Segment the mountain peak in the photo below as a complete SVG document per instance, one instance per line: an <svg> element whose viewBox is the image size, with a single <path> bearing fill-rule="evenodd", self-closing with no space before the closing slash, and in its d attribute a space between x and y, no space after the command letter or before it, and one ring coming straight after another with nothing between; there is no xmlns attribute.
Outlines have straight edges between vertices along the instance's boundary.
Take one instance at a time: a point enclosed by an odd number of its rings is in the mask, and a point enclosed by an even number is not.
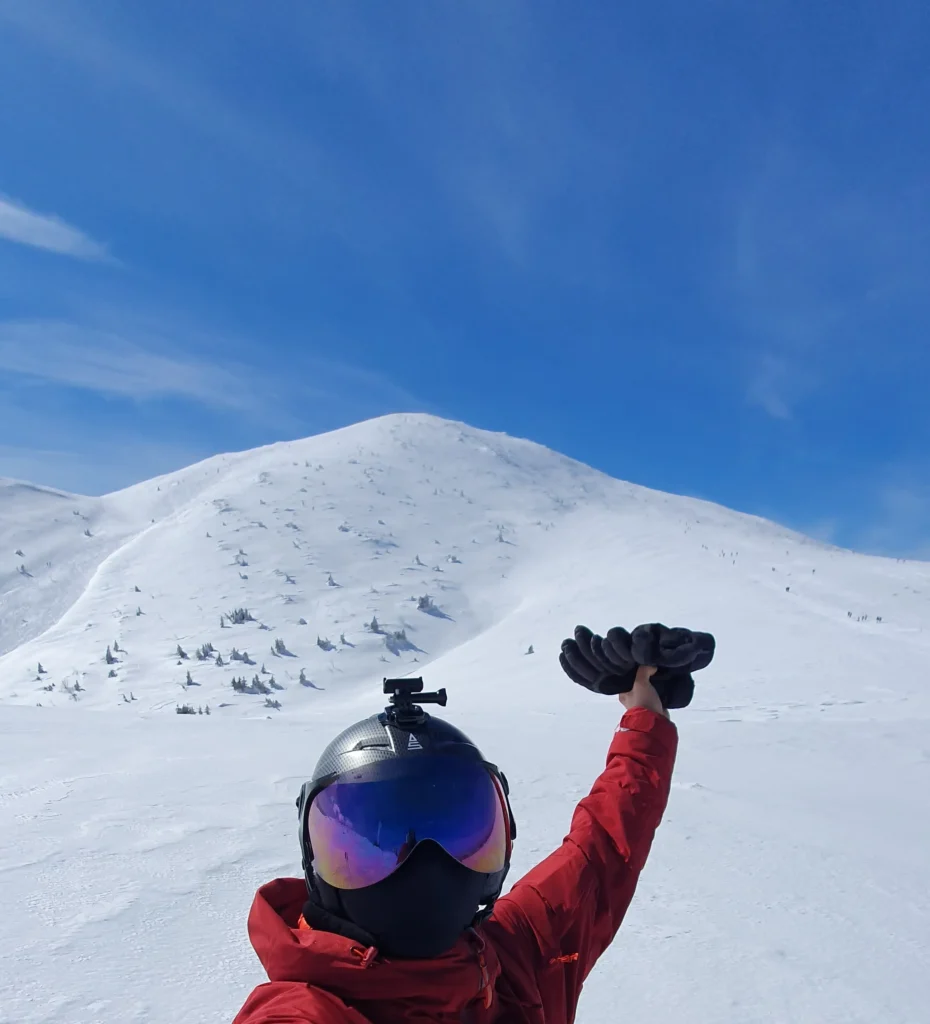
<svg viewBox="0 0 930 1024"><path fill-rule="evenodd" d="M840 552L760 519L618 481L535 443L418 413L402 412L317 436L216 457L101 498L85 498L21 484L0 485L0 543L9 555L0 578L0 700L121 709L128 688L140 709L170 708L194 686L198 698L225 705L224 714L264 714L263 673L232 656L247 650L258 667L272 659L281 713L309 711L381 673L407 673L471 647L486 633L540 614L556 633L569 631L586 606L604 607L615 622L670 618L712 627L715 620L738 623L751 636L768 616L791 612L823 616L828 628L845 629L858 616L888 616L900 626L916 623L923 601L901 601L914 568ZM190 651L214 650L221 655L191 670ZM115 664L103 657L115 642L128 653ZM40 661L50 678L35 678ZM245 671L246 689L232 689Z"/></svg>

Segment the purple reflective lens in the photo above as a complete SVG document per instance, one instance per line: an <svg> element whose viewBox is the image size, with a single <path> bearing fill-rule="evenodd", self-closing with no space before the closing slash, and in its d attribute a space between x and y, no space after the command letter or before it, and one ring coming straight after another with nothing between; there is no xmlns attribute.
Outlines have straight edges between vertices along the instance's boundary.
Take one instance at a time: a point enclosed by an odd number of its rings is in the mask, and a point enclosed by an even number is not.
<svg viewBox="0 0 930 1024"><path fill-rule="evenodd" d="M483 764L455 757L426 755L376 764L343 776L317 794L307 812L307 834L313 853L314 869L326 883L342 889L355 889L378 883L397 869L420 841L431 838L465 866L479 872L493 873L504 869L508 853L509 826L499 785Z"/></svg>

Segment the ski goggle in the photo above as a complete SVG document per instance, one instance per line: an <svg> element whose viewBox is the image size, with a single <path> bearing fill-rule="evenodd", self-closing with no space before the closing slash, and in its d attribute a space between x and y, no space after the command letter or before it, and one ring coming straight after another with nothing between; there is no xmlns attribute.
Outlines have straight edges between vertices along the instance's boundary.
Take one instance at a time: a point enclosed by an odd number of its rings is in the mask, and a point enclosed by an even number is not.
<svg viewBox="0 0 930 1024"><path fill-rule="evenodd" d="M329 884L340 889L360 889L381 881L395 872L422 840L433 840L460 863L476 872L493 873L503 870L510 858L511 818L503 784L491 766L453 756L427 756L380 762L343 774L314 794L305 812L305 838L312 851L314 871Z"/></svg>

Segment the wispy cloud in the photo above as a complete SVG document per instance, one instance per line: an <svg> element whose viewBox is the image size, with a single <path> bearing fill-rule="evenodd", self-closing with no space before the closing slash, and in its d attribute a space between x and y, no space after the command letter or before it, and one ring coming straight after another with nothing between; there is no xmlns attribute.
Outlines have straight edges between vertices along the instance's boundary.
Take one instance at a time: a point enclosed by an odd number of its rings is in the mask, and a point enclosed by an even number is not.
<svg viewBox="0 0 930 1024"><path fill-rule="evenodd" d="M324 331L290 355L286 369L267 357L263 342L194 328L187 321L133 316L108 310L91 322L43 319L0 322L0 382L4 375L34 386L56 387L125 399L139 403L169 399L187 402L223 414L240 416L286 437L393 411L436 411L409 391L402 380L396 380L375 369L343 361L329 353L338 351L343 340Z"/></svg>
<svg viewBox="0 0 930 1024"><path fill-rule="evenodd" d="M761 408L774 419L788 421L794 419L798 404L816 389L819 379L817 367L812 359L799 352L774 347L755 351L749 349L745 359L748 368L746 380L746 399L750 404Z"/></svg>
<svg viewBox="0 0 930 1024"><path fill-rule="evenodd" d="M774 418L786 420L792 417L790 386L791 386L792 371L785 359L772 353L761 353L748 382L747 397L750 402L761 407Z"/></svg>
<svg viewBox="0 0 930 1024"><path fill-rule="evenodd" d="M814 391L835 391L843 372L867 370L874 362L878 336L890 350L913 343L901 330L901 309L926 310L925 282L930 262L930 249L920 213L924 201L922 185L906 177L890 194L884 182L871 179L867 170L851 168L849 178L838 182L833 170L808 149L795 149L777 138L766 139L733 200L731 245L724 269L725 286L720 304L737 323L743 346L757 350L746 364L748 399L777 419L788 420Z"/></svg>
<svg viewBox="0 0 930 1024"><path fill-rule="evenodd" d="M10 241L64 255L87 260L104 260L110 258L107 249L79 229L67 223L55 215L39 213L7 197L0 195L0 237Z"/></svg>
<svg viewBox="0 0 930 1024"><path fill-rule="evenodd" d="M121 489L143 480L183 468L216 453L205 445L162 444L126 433L117 441L111 437L88 442L65 444L55 449L0 444L0 476L53 487L76 494L98 495Z"/></svg>
<svg viewBox="0 0 930 1024"><path fill-rule="evenodd" d="M101 493L219 452L310 435L394 411L440 411L416 398L402 382L363 365L352 365L326 353L340 351L340 339L323 332L282 367L261 342L202 330L179 318L145 317L101 309L93 322L42 320L0 322L0 475L15 476L83 493ZM70 392L151 405L137 415L111 403L104 419L89 411L75 419L74 409L89 407L66 398ZM121 416L126 430L113 442L113 415ZM204 411L206 415L177 414L177 402Z"/></svg>
<svg viewBox="0 0 930 1024"><path fill-rule="evenodd" d="M321 212L339 206L343 192L339 170L327 166L322 153L305 133L280 131L270 126L268 120L248 115L190 68L159 57L138 33L131 32L132 20L115 13L108 18L93 10L94 5L78 5L60 0L48 0L40 5L30 0L0 0L0 24L99 80L132 93L197 131L206 139L218 141L241 161L274 169L279 189L283 182L304 189L311 179ZM327 222L332 229L338 228L338 218L330 216ZM259 205L262 196L254 196L254 204Z"/></svg>
<svg viewBox="0 0 930 1024"><path fill-rule="evenodd" d="M520 271L577 276L590 284L590 260L585 258L583 275L566 252L601 253L598 229L604 219L605 194L620 202L620 162L614 150L589 128L589 121L573 103L561 78L552 74L538 11L525 0L503 4L409 5L380 18L363 3L349 0L335 5L295 9L293 38L319 70L347 90L360 93L391 137L413 159L426 189L441 203L446 227L486 248ZM397 111L419 103L420 82L429 82L430 104L440 116L431 118L428 131ZM561 215L569 182L593 197L599 215L593 221L576 201L569 217ZM612 114L627 101L625 70L613 69L612 90L623 89L623 102L616 96ZM558 219L558 232L551 231L553 217Z"/></svg>
<svg viewBox="0 0 930 1024"><path fill-rule="evenodd" d="M0 22L28 43L143 102L227 150L249 174L268 175L274 188L255 189L239 215L245 220L266 220L282 231L323 231L365 258L391 253L377 268L382 285L404 262L404 245L433 244L438 231L446 230L523 271L571 278L574 285L614 286L602 280L607 233L601 215L605 192L620 202L619 162L549 74L532 5L523 0L502 5L414 6L382 16L351 0L330 6L289 5L284 56L336 81L343 96L365 105L365 118L372 117L372 137L389 138L391 151L402 155L404 179L397 181L391 161L377 177L363 174L356 145L346 146L324 131L308 131L305 119L284 130L279 110L261 117L256 103L241 103L210 79L211 62L186 60L183 47L165 54L118 5L73 4L63 0L0 0ZM441 215L423 220L403 215L397 199L407 188L411 167L420 181L417 202L438 202ZM421 82L429 82L429 131L410 129L421 122L397 113L422 104ZM218 33L241 31L241 16L232 4L217 7ZM586 194L600 197L562 216L568 184L580 183Z"/></svg>
<svg viewBox="0 0 930 1024"><path fill-rule="evenodd" d="M167 337L151 334L131 338L115 331L55 320L0 322L0 372L19 375L40 382L136 400L177 397L224 409L246 408L254 394L252 377L247 369L232 363L213 362L177 352Z"/></svg>
<svg viewBox="0 0 930 1024"><path fill-rule="evenodd" d="M263 357L263 345L242 338L194 330L187 324L110 315L102 325L43 319L0 322L0 373L12 374L35 382L141 401L175 397L223 411L247 412L262 418L293 419L307 404L344 406L364 417L390 411L426 409L423 403L398 382L373 369L344 362L323 352L338 350L340 340L323 332L307 351L290 355L287 373Z"/></svg>
<svg viewBox="0 0 930 1024"><path fill-rule="evenodd" d="M857 546L865 550L887 555L903 555L920 559L930 559L930 484L926 475L922 480L909 475L887 481L879 486L874 495L874 519L861 533Z"/></svg>

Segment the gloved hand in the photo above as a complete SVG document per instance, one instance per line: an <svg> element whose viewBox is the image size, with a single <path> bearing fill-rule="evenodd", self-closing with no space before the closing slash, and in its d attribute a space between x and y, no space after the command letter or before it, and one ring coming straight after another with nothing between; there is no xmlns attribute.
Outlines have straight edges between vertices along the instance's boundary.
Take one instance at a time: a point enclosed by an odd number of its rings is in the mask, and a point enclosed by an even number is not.
<svg viewBox="0 0 930 1024"><path fill-rule="evenodd" d="M631 635L621 627L613 627L604 638L592 633L587 627L580 625L575 628L574 639L567 639L562 642L559 660L564 671L573 681L597 693L612 695L628 692L633 687L637 666L631 654Z"/></svg>
<svg viewBox="0 0 930 1024"><path fill-rule="evenodd" d="M631 654L638 664L657 665L657 670L651 680L665 708L685 708L693 699L694 685L692 673L706 667L712 660L715 650L715 639L712 634L694 631L683 628L669 628L659 623L638 626L633 632L631 639Z"/></svg>
<svg viewBox="0 0 930 1024"><path fill-rule="evenodd" d="M574 638L563 641L560 656L561 667L573 681L595 692L613 695L628 692L632 687L638 665L651 665L658 669L650 680L666 708L686 707L693 697L694 683L691 673L707 666L713 658L715 643L713 635L680 628L670 629L659 623L638 626L631 634L621 627L613 627L603 639L583 626L576 627Z"/></svg>

